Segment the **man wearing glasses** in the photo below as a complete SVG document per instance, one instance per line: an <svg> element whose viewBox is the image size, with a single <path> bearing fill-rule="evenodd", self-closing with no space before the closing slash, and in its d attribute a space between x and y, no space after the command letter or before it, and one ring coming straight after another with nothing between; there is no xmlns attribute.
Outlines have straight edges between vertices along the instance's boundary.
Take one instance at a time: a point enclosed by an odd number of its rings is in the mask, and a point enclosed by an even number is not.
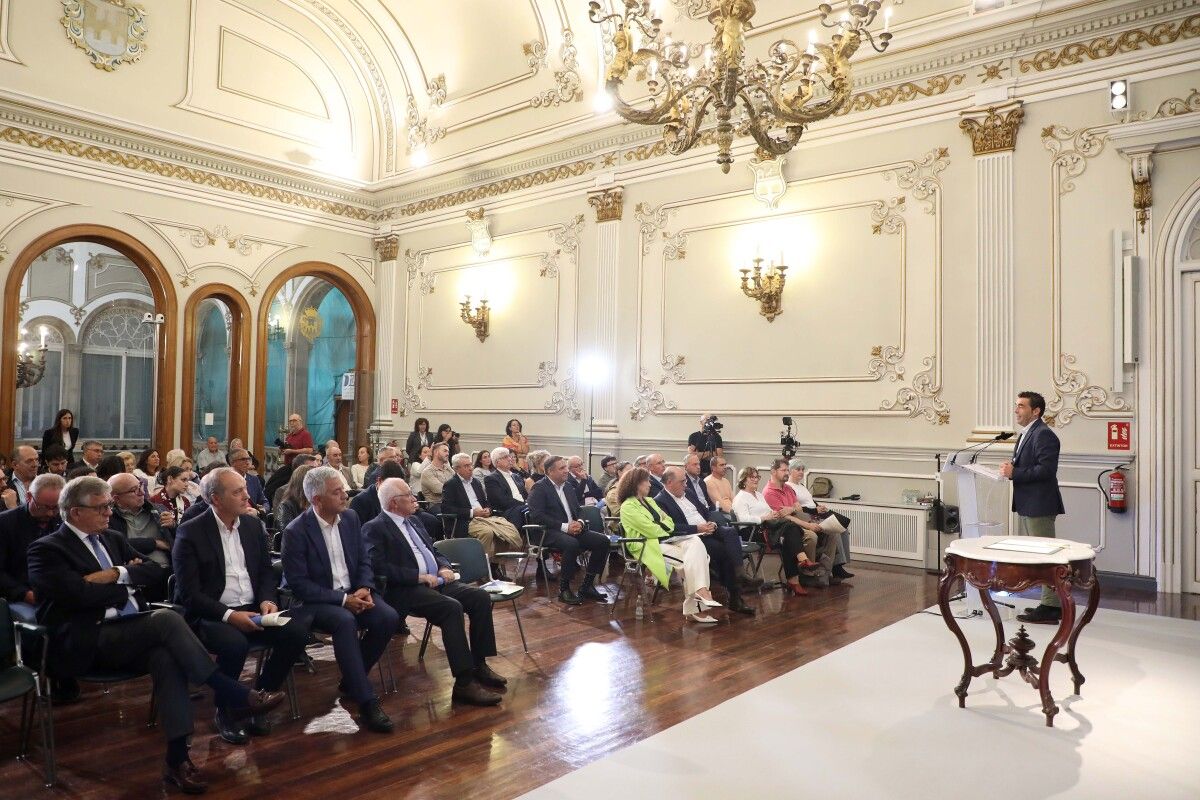
<svg viewBox="0 0 1200 800"><path fill-rule="evenodd" d="M251 505L250 513L256 513L260 515L266 512L270 506L265 494L261 478L257 475L249 472L253 465L253 461L248 451L244 449L236 449L230 455L229 463L245 481L247 491Z"/></svg>
<svg viewBox="0 0 1200 800"><path fill-rule="evenodd" d="M163 567L170 567L171 540L173 536L174 515L170 512L156 510L146 497L141 482L132 473L119 473L109 478L108 483L114 503L110 527L126 536L131 546L145 557Z"/></svg>
<svg viewBox="0 0 1200 800"><path fill-rule="evenodd" d="M207 787L188 755L188 737L194 732L189 683L211 687L218 706L237 709L239 714L262 714L281 704L285 694L252 691L220 672L182 616L168 609L149 610L138 587L159 582L164 570L156 564L141 561L123 537L107 529L113 512L110 485L95 477L81 477L66 483L58 501L63 527L32 544L29 550L29 577L38 600L37 619L50 628L48 662L51 678L74 678L96 669L150 673L160 726L168 741L163 781L188 793L202 793Z"/></svg>

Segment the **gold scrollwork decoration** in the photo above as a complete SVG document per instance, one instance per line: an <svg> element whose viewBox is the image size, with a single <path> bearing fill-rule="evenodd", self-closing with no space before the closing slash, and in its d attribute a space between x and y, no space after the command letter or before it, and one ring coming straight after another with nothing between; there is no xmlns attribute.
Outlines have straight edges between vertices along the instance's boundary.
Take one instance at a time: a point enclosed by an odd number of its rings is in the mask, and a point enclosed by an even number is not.
<svg viewBox="0 0 1200 800"><path fill-rule="evenodd" d="M878 380L888 377L893 382L900 380L904 375L905 369L902 363L904 352L898 346L886 345L875 345L871 351L871 357L868 363L868 374Z"/></svg>
<svg viewBox="0 0 1200 800"><path fill-rule="evenodd" d="M1147 29L1136 29L1124 31L1118 35L1098 37L1088 42L1071 43L1060 48L1039 51L1029 58L1020 60L1019 67L1021 73L1032 71L1043 72L1066 66L1078 65L1087 60L1100 60L1119 54L1135 52L1144 48L1161 46L1179 41L1200 37L1200 13L1176 22L1168 22L1155 25Z"/></svg>
<svg viewBox="0 0 1200 800"><path fill-rule="evenodd" d="M1140 120L1168 118L1193 113L1200 112L1200 90L1192 89L1189 95L1183 98L1170 98L1160 103L1152 115L1147 111L1142 112L1136 117Z"/></svg>
<svg viewBox="0 0 1200 800"><path fill-rule="evenodd" d="M930 97L943 94L953 87L962 83L966 76L960 73L949 73L928 78L923 87L911 81L883 88L872 92L863 92L854 94L849 102L835 112L834 116L840 116L855 112L890 106L897 103L904 103L923 97Z"/></svg>
<svg viewBox="0 0 1200 800"><path fill-rule="evenodd" d="M596 222L617 221L622 220L623 204L623 187L616 186L588 194L588 202L596 210Z"/></svg>
<svg viewBox="0 0 1200 800"><path fill-rule="evenodd" d="M965 112L958 126L972 139L973 152L977 156L1015 150L1017 132L1024 118L1022 103L1018 101L1006 108L994 106L986 108L983 112Z"/></svg>
<svg viewBox="0 0 1200 800"><path fill-rule="evenodd" d="M407 286L410 290L428 259L428 253L425 251L414 251L411 249L406 249L404 253L407 275Z"/></svg>
<svg viewBox="0 0 1200 800"><path fill-rule="evenodd" d="M409 203L394 209L386 216L390 218L415 216L426 212L448 208L525 189L541 186L567 179L579 177L595 169L597 162L593 159L587 159L548 168L458 191Z"/></svg>
<svg viewBox="0 0 1200 800"><path fill-rule="evenodd" d="M577 59L578 51L573 42L573 32L565 27L562 31L562 43L559 49L559 54L563 69L554 71L555 86L536 95L529 101L533 108L552 107L562 104L583 99L582 82Z"/></svg>
<svg viewBox="0 0 1200 800"><path fill-rule="evenodd" d="M1043 128L1041 136L1044 145L1053 157L1053 178L1056 189L1056 197L1066 195L1075 189L1074 179L1082 175L1086 169L1088 160L1100 154L1107 140L1107 133L1091 128L1072 130L1060 125L1053 125Z"/></svg>
<svg viewBox="0 0 1200 800"><path fill-rule="evenodd" d="M940 396L942 388L937 376L935 355L922 359L923 370L914 375L911 387L904 387L898 390L894 400L881 403L880 410L895 410L906 411L911 418L922 417L931 423L938 425L950 424L950 411L947 404Z"/></svg>
<svg viewBox="0 0 1200 800"><path fill-rule="evenodd" d="M903 195L893 199L876 201L871 207L872 235L891 234L897 234L904 230L905 222L902 215L906 208L906 199Z"/></svg>
<svg viewBox="0 0 1200 800"><path fill-rule="evenodd" d="M669 217L675 213L676 209L668 209L662 206L656 208L647 203L640 202L635 206L634 217L638 221L641 243L641 252L643 256L648 254L656 232L665 228Z"/></svg>
<svg viewBox="0 0 1200 800"><path fill-rule="evenodd" d="M949 148L939 147L929 152L919 160L910 162L902 168L883 173L883 178L888 181L895 180L898 186L911 191L914 197L923 202L927 215L937 213L938 198L940 194L941 184L939 176L949 165Z"/></svg>
<svg viewBox="0 0 1200 800"><path fill-rule="evenodd" d="M133 63L139 60L146 49L147 24L145 9L126 0L62 0L63 16L60 21L69 40L78 48L86 53L94 67L111 72L123 63Z"/></svg>
<svg viewBox="0 0 1200 800"><path fill-rule="evenodd" d="M1132 410L1126 399L1112 395L1102 387L1090 384L1087 375L1076 368L1077 360L1073 354L1059 353L1060 372L1054 376L1055 391L1054 397L1047 400L1046 423L1060 427L1068 425L1077 414L1092 418L1103 418L1112 415L1095 412L1116 412L1120 415L1130 414Z"/></svg>
<svg viewBox="0 0 1200 800"><path fill-rule="evenodd" d="M562 382L560 390L553 393L548 401L542 407L556 414L566 413L571 420L580 420L582 411L576 402L576 377L573 372Z"/></svg>
<svg viewBox="0 0 1200 800"><path fill-rule="evenodd" d="M303 309L297 324L300 334L311 343L314 343L316 338L318 338L323 328L323 320L320 316L317 308L309 306Z"/></svg>

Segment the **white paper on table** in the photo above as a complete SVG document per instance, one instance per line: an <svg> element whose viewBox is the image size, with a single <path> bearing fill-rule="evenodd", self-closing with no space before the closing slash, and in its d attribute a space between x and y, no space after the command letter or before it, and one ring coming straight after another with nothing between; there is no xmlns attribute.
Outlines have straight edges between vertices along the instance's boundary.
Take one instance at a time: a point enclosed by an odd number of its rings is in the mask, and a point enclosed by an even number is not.
<svg viewBox="0 0 1200 800"><path fill-rule="evenodd" d="M1064 549L1065 545L1059 545L1047 543L1022 541L1017 539L1006 539L987 545L985 549L990 549L1046 555L1052 554Z"/></svg>

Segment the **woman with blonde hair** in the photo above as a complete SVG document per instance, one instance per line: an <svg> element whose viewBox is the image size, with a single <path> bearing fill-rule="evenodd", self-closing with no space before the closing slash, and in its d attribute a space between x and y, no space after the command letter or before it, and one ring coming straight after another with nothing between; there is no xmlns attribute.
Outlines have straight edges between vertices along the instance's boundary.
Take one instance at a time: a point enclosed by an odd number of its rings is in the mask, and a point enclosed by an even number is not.
<svg viewBox="0 0 1200 800"><path fill-rule="evenodd" d="M640 556L643 564L665 589L669 584L669 574L666 562L667 558L682 565L685 595L682 611L686 619L703 624L715 624L717 620L703 612L723 605L713 599L709 586L709 555L698 535L673 537L674 521L650 496L650 472L640 467L628 471L619 481L617 499L620 505L621 524L627 537L646 537L646 543L628 543L627 548L635 558ZM662 541L670 537L673 541Z"/></svg>

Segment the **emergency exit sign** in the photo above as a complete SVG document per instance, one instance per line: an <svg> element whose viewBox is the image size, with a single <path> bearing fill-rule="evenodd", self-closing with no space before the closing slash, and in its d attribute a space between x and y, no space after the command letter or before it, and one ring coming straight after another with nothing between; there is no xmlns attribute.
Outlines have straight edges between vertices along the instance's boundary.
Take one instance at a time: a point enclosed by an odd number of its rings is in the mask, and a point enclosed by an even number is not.
<svg viewBox="0 0 1200 800"><path fill-rule="evenodd" d="M1130 422L1109 422L1107 426L1107 450L1113 450L1126 451L1130 450Z"/></svg>

